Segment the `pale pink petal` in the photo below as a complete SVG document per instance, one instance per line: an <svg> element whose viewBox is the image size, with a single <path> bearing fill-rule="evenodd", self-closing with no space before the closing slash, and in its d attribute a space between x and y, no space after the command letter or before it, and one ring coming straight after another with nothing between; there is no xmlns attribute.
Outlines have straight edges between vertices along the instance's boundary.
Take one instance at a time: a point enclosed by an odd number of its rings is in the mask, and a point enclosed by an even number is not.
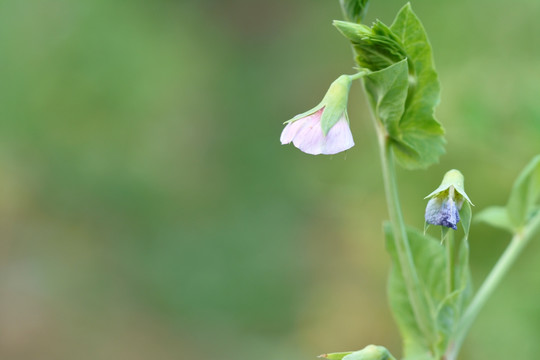
<svg viewBox="0 0 540 360"><path fill-rule="evenodd" d="M323 111L320 111L306 118L305 119L305 125L300 129L296 135L293 140L293 144L302 151L309 154L316 155L321 154L325 141L325 137L321 127L320 121L321 119L320 115Z"/></svg>
<svg viewBox="0 0 540 360"><path fill-rule="evenodd" d="M335 154L346 150L354 146L354 143L351 131L350 130L349 124L345 116L342 116L338 122L331 128L326 137L326 141L322 149L321 153L326 155Z"/></svg>
<svg viewBox="0 0 540 360"><path fill-rule="evenodd" d="M305 124L305 119L307 118L303 118L289 123L288 123L284 129L283 130L280 139L282 145L287 144L289 144L294 138L298 132Z"/></svg>

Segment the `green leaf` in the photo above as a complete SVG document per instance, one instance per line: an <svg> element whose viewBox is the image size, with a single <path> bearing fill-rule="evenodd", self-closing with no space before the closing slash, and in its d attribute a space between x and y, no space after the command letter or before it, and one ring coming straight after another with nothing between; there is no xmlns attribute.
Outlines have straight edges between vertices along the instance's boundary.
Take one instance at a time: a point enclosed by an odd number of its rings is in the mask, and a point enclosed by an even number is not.
<svg viewBox="0 0 540 360"><path fill-rule="evenodd" d="M404 111L408 88L408 73L407 60L405 59L382 70L370 73L364 76L364 84L368 98L376 116L383 124L391 137L399 137L399 122Z"/></svg>
<svg viewBox="0 0 540 360"><path fill-rule="evenodd" d="M537 201L540 194L540 155L537 155L525 168L520 174L516 180L511 191L507 206L507 213L510 220L514 227L519 229L528 221L534 209L534 206Z"/></svg>
<svg viewBox="0 0 540 360"><path fill-rule="evenodd" d="M469 249L466 236L461 242L455 268L449 270L454 271L455 290L449 294L445 282L447 270L445 248L441 245L440 241L413 228L406 228L412 255L422 291L425 295L432 316L431 321L432 331L437 334L437 339L430 343L417 325L403 276L400 269L398 255L395 248L393 235L390 224L385 224L386 244L393 263L389 279L388 290L391 309L397 322L404 341L404 352L407 360L434 359L439 359L446 349L460 316L470 297L471 291L471 280L468 261Z"/></svg>
<svg viewBox="0 0 540 360"><path fill-rule="evenodd" d="M373 100L384 98L388 109L401 108L405 96L404 108L398 120L387 121L384 117L377 120L384 122L397 162L402 166L408 169L424 168L436 162L444 152L444 131L440 124L434 117L434 109L439 102L440 88L437 74L434 68L431 47L424 29L418 18L407 3L400 11L390 27L377 20L371 28L365 25L342 21L334 21L334 25L352 43L356 56L355 60L361 68L369 69L380 78L378 82L374 81L366 87L376 116L381 116L381 111ZM407 60L407 86L402 82L403 74L396 74L397 70L403 71L401 67L392 68L405 59ZM397 81L393 84L388 81L393 78ZM369 74L363 82L368 82ZM406 94L402 93L406 88ZM390 87L395 85L396 89Z"/></svg>
<svg viewBox="0 0 540 360"><path fill-rule="evenodd" d="M443 154L445 142L443 137L444 131L439 123L433 116L435 106L439 103L440 93L440 87L437 74L434 68L431 47L423 26L418 18L412 10L410 4L406 4L400 11L390 28L392 32L396 35L404 48L409 62L409 91L404 114L400 121L401 136L398 140L409 147L415 150L415 154L404 150L408 147L399 146L395 147L396 160L404 167L410 169L419 168L424 168L438 161L439 156Z"/></svg>
<svg viewBox="0 0 540 360"><path fill-rule="evenodd" d="M369 0L339 0L346 20L351 21L356 23L360 23L364 17L367 11Z"/></svg>
<svg viewBox="0 0 540 360"><path fill-rule="evenodd" d="M430 313L432 314L431 325L434 333L439 331L437 308L446 298L445 278L446 264L445 252L439 241L412 228L408 228L407 233L413 258L420 282L421 287L427 298L427 302L431 308ZM407 359L429 357L435 344L430 344L417 325L403 277L399 264L398 255L395 248L393 234L389 224L385 224L386 244L392 259L393 264L389 280L388 291L391 308L404 340L404 352Z"/></svg>
<svg viewBox="0 0 540 360"><path fill-rule="evenodd" d="M485 209L476 215L475 216L475 222L483 222L495 227L507 230L511 233L514 233L515 231L514 227L509 217L508 212L506 207L498 206L493 206Z"/></svg>

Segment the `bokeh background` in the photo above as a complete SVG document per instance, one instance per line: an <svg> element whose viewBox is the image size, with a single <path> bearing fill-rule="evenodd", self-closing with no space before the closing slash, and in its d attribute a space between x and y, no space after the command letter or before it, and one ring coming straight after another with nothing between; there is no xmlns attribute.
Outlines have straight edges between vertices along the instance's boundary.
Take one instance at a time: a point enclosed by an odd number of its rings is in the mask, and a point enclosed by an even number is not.
<svg viewBox="0 0 540 360"><path fill-rule="evenodd" d="M370 343L383 344L399 355L401 342L386 303L385 284L389 266L380 225L386 214L375 136L361 86L352 87L349 110L356 146L347 153L329 157L307 155L278 141L283 121L315 105L338 74L353 72L350 46L330 24L341 17L338 1L168 0L145 1L97 0L4 0L0 2L0 355L2 359L82 360L89 359L207 359L236 360L313 359L319 353L359 349ZM413 7L423 21L431 40L443 90L437 116L447 130L447 154L427 171L398 172L406 222L421 228L426 195L435 188L446 170L459 167L466 176L466 188L478 211L489 205L504 204L513 180L524 165L540 150L540 1L462 0L450 1L414 0ZM481 314L465 346L462 359L535 359L540 351L540 237L533 241ZM474 281L478 285L509 241L506 234L478 223L471 231L471 261ZM390 23L404 0L373 0L366 20Z"/></svg>

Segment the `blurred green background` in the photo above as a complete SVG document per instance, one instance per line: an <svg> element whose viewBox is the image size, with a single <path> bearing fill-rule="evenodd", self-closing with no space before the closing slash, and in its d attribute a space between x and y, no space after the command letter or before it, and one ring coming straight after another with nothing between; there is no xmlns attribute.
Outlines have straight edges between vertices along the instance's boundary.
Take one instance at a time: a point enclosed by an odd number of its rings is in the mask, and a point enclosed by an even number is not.
<svg viewBox="0 0 540 360"><path fill-rule="evenodd" d="M283 121L318 104L332 79L353 69L350 46L330 24L341 17L338 1L230 1L4 0L0 3L0 328L0 359L202 359L238 360L313 359L319 353L359 349L370 343L386 345L394 354L400 354L400 338L387 307L385 289L389 263L383 244L381 222L387 217L375 139L361 86L353 86L349 110L356 146L345 154L313 157L278 143ZM540 150L540 1L460 0L449 2L414 0L413 6L429 33L444 92L436 114L447 130L447 155L427 171L398 172L406 221L421 228L426 195L434 189L447 169L457 167L465 174L467 191L479 212L486 206L505 203L512 182L523 166ZM479 317L464 348L462 359L534 359L540 351L540 294L540 239L534 240ZM478 224L470 232L474 283L479 284L508 242L506 234ZM404 1L373 0L366 20L390 23Z"/></svg>

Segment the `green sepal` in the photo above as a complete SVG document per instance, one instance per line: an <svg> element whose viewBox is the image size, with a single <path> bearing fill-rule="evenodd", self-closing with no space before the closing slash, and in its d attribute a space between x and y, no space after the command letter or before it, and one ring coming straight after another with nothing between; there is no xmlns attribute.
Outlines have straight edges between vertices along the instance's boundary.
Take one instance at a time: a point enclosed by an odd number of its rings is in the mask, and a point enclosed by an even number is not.
<svg viewBox="0 0 540 360"><path fill-rule="evenodd" d="M365 16L367 11L369 0L339 0L346 20L351 21L356 23L360 23Z"/></svg>
<svg viewBox="0 0 540 360"><path fill-rule="evenodd" d="M462 207L459 211L460 215L460 220L465 236L466 239L468 239L470 228L472 217L472 212L471 205L469 201L465 201Z"/></svg>
<svg viewBox="0 0 540 360"><path fill-rule="evenodd" d="M450 229L448 227L442 226L441 227L441 244L443 244L444 243Z"/></svg>
<svg viewBox="0 0 540 360"><path fill-rule="evenodd" d="M315 107L303 113L297 115L283 124L285 124L293 122L313 114L318 111L324 108L321 117L321 125L324 135L327 135L331 128L343 117L348 121L347 108L349 90L352 82L351 76L347 75L342 75L332 83L322 101Z"/></svg>
<svg viewBox="0 0 540 360"><path fill-rule="evenodd" d="M287 124L298 120L308 116L318 111L323 107L324 107L324 104L322 102L318 104L318 105L311 109L307 111L297 115L290 119L284 122L283 124Z"/></svg>
<svg viewBox="0 0 540 360"><path fill-rule="evenodd" d="M452 185L456 191L462 196L466 199L469 204L474 206L474 205L466 193L464 189L464 177L460 171L455 169L451 169L444 176L442 181L439 187L431 193L424 198L427 199L436 196L439 194L444 192L450 188Z"/></svg>
<svg viewBox="0 0 540 360"><path fill-rule="evenodd" d="M344 115L348 122L347 109L348 95L352 81L350 76L346 75L342 75L332 83L322 102L324 104L325 108L322 114L321 121L321 126L324 134L327 135L331 128L332 128Z"/></svg>

